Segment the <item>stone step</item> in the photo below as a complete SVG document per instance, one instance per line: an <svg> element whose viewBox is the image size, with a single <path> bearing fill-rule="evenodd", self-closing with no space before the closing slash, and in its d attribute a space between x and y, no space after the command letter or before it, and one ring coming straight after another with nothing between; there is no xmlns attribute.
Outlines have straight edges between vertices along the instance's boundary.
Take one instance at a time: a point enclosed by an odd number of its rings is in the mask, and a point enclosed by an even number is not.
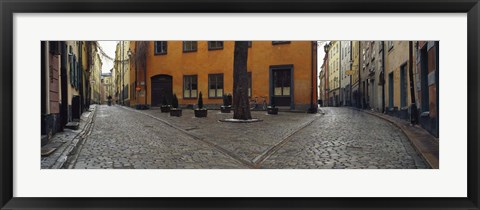
<svg viewBox="0 0 480 210"><path fill-rule="evenodd" d="M58 148L42 148L41 151L41 156L48 156L56 150Z"/></svg>
<svg viewBox="0 0 480 210"><path fill-rule="evenodd" d="M43 145L47 144L49 140L47 135L41 135L41 145Z"/></svg>
<svg viewBox="0 0 480 210"><path fill-rule="evenodd" d="M76 130L78 130L80 123L78 122L68 122L65 127L69 129Z"/></svg>

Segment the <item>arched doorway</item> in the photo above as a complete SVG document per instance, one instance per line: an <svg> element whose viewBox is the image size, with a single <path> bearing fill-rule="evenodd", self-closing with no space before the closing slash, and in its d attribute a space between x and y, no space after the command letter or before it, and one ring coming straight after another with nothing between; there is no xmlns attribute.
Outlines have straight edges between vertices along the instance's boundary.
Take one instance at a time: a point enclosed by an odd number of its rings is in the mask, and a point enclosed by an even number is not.
<svg viewBox="0 0 480 210"><path fill-rule="evenodd" d="M158 75L151 77L151 106L159 106L161 105L163 96L166 96L167 100L168 103L171 104L173 96L173 82L172 76L168 75Z"/></svg>

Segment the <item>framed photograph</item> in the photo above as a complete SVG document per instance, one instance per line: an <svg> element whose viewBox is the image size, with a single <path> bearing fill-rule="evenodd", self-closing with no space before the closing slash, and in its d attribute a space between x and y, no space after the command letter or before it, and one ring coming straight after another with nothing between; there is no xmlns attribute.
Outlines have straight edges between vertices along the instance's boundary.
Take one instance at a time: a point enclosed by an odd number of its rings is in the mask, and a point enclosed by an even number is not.
<svg viewBox="0 0 480 210"><path fill-rule="evenodd" d="M478 0L461 1L445 0L404 2L390 1L285 1L227 2L203 0L197 1L108 1L75 2L35 1L1 1L2 20L1 31L2 99L0 209L84 209L273 209L277 208L298 209L479 209L478 160L478 90L479 8Z"/></svg>

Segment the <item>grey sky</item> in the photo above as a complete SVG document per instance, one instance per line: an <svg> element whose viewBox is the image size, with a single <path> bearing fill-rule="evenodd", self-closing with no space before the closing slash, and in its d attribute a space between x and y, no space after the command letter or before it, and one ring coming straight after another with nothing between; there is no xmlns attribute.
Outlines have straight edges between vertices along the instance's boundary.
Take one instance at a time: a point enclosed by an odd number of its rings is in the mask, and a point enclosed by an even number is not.
<svg viewBox="0 0 480 210"><path fill-rule="evenodd" d="M323 59L325 55L324 49L324 45L330 42L328 41L324 41L324 42L319 45L318 44L317 53L317 85L320 85L320 81L318 76L320 75L321 67L323 63ZM319 94L319 91L316 92ZM318 86L317 88L319 88Z"/></svg>
<svg viewBox="0 0 480 210"><path fill-rule="evenodd" d="M115 53L117 41L98 41L99 44L107 55L112 58L116 57L115 56ZM101 55L100 53L103 64L102 69L102 73L108 73L113 67L113 61L105 58L102 54Z"/></svg>

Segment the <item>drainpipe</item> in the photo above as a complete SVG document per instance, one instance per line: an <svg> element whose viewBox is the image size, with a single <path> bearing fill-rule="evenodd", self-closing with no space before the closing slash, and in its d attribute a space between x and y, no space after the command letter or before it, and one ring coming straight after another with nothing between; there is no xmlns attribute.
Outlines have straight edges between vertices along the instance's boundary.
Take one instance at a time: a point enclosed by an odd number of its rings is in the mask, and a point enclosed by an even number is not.
<svg viewBox="0 0 480 210"><path fill-rule="evenodd" d="M382 113L385 113L385 83L386 79L385 66L385 44L383 40L382 43L382 71L383 75L382 88Z"/></svg>
<svg viewBox="0 0 480 210"><path fill-rule="evenodd" d="M146 78L147 80L146 73L147 67L146 63L147 61L145 57L145 62L144 75L144 79L145 95L144 97L145 101L145 106L147 106L147 82ZM147 43L147 47L151 46L149 45L151 44Z"/></svg>
<svg viewBox="0 0 480 210"><path fill-rule="evenodd" d="M339 41L339 49L338 47L339 51L339 99L341 99L337 102L339 103L338 106L341 106L340 101L342 98L342 83L341 85L342 75L341 62L342 56L341 49L342 49L341 45L341 41Z"/></svg>
<svg viewBox="0 0 480 210"><path fill-rule="evenodd" d="M122 74L121 73L122 77L122 83L121 81L122 87L121 89L123 90L121 91L122 93L122 105L125 105L125 100L124 102L125 97L124 90L124 78L125 76L123 59L124 61L124 41L121 41L121 56L122 56L121 60Z"/></svg>
<svg viewBox="0 0 480 210"><path fill-rule="evenodd" d="M358 49L359 53L358 60L358 85L357 104L357 108L361 108L362 102L362 97L361 97L363 93L361 90L361 69L362 63L360 62L361 60L362 55L361 52L361 41L358 41Z"/></svg>
<svg viewBox="0 0 480 210"><path fill-rule="evenodd" d="M314 106L313 99L314 89L315 84L314 79L316 79L316 77L314 71L315 71L314 66L314 53L315 47L314 43L316 43L317 42L313 41L311 43L311 77L312 75L311 84L312 82L311 86L310 101L310 107L308 111L308 113L316 113L317 111L315 107Z"/></svg>
<svg viewBox="0 0 480 210"><path fill-rule="evenodd" d="M353 102L352 97L353 83L352 78L353 74L350 74L350 89L349 93L350 91L349 98L350 100L349 105L352 106L352 100ZM352 41L350 41L350 71L353 71L353 54L352 56L353 48Z"/></svg>
<svg viewBox="0 0 480 210"><path fill-rule="evenodd" d="M439 131L439 41L435 41L435 47L436 53L435 51L436 57L435 55L436 69L435 75L436 97L436 117L437 115L436 124L436 137L438 137Z"/></svg>
<svg viewBox="0 0 480 210"><path fill-rule="evenodd" d="M409 81L410 86L411 102L411 124L416 124L417 122L417 108L416 104L414 87L413 76L413 45L412 47L413 42L411 41L409 41L409 77L410 83Z"/></svg>

